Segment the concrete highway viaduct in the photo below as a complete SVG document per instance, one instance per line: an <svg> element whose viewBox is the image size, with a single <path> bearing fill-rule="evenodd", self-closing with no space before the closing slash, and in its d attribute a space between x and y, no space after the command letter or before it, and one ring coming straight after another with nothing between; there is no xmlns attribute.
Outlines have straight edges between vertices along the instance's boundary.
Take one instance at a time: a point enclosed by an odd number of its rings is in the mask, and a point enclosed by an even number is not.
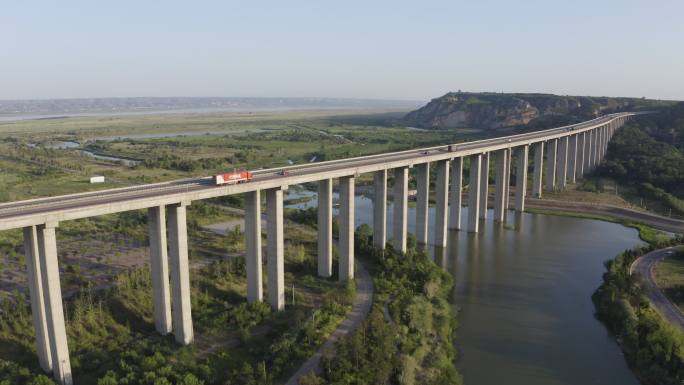
<svg viewBox="0 0 684 385"><path fill-rule="evenodd" d="M516 167L514 210L524 212L528 181L528 157L533 153L532 195L540 198L544 190L562 189L596 167L605 155L608 142L617 129L638 113L617 113L569 126L522 134L470 142L279 168L254 171L254 178L247 183L217 186L208 178L193 179L0 204L0 230L23 228L32 313L40 366L62 385L73 384L66 333L57 254L56 232L59 222L131 210L148 209L148 216L155 327L160 334L173 333L178 344L189 344L193 342L186 220L186 208L192 201L234 194L246 194L245 229L248 302L263 301L261 226L261 194L266 196L267 226L267 301L276 311L284 308L283 190L289 185L318 182L318 274L323 277L332 277L332 217L333 179L339 179L339 280L344 281L354 278L354 201L355 177L365 173L374 173L373 241L376 247L385 249L387 240L386 217L388 172L393 176L394 217L390 240L397 251L405 252L407 247L407 224L409 168L416 167L416 237L419 244L428 244L428 208L430 163L434 163L436 172L436 207L432 242L437 246L446 246L448 229L476 232L487 211L489 161L495 161L494 221L503 221L509 205L511 168ZM468 218L461 218L464 161L469 157Z"/></svg>

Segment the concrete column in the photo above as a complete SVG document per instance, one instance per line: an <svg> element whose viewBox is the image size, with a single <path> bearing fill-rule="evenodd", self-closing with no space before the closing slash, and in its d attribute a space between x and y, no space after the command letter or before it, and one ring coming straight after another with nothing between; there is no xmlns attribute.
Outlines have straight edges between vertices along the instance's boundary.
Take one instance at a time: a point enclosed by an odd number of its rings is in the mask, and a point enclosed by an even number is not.
<svg viewBox="0 0 684 385"><path fill-rule="evenodd" d="M387 220L386 216L387 196L387 170L381 170L374 173L374 193L373 208L374 212L373 219L373 238L374 246L379 249L384 250L386 246L386 226Z"/></svg>
<svg viewBox="0 0 684 385"><path fill-rule="evenodd" d="M339 187L340 207L339 211L340 223L340 228L339 243L340 247L339 266L339 280L343 282L354 278L354 239L355 221L354 217L355 205L354 197L355 183L355 178L350 176L348 177L343 177L339 179Z"/></svg>
<svg viewBox="0 0 684 385"><path fill-rule="evenodd" d="M45 372L53 371L51 351L46 316L45 294L43 288L42 275L37 230L35 226L30 226L23 229L25 255L32 317L36 338L36 349L40 366Z"/></svg>
<svg viewBox="0 0 684 385"><path fill-rule="evenodd" d="M495 191L494 214L494 220L500 222L504 222L505 188L505 180L506 182L505 174L507 169L508 155L508 149L497 150L495 157L496 167L495 174Z"/></svg>
<svg viewBox="0 0 684 385"><path fill-rule="evenodd" d="M462 186L463 158L455 158L452 162L451 170L450 201L450 208L449 219L450 217L449 229L461 230L462 198Z"/></svg>
<svg viewBox="0 0 684 385"><path fill-rule="evenodd" d="M593 156L592 149L593 137L592 130L584 133L585 134L584 165L584 173L588 173L591 171L593 163Z"/></svg>
<svg viewBox="0 0 684 385"><path fill-rule="evenodd" d="M557 166L557 183L560 190L565 189L567 181L568 150L568 137L566 136L559 139L559 144Z"/></svg>
<svg viewBox="0 0 684 385"><path fill-rule="evenodd" d="M261 199L260 190L245 193L245 233L246 255L247 291L247 298L249 303L261 302L263 297L262 266L261 220Z"/></svg>
<svg viewBox="0 0 684 385"><path fill-rule="evenodd" d="M607 153L608 149L608 143L610 139L609 127L605 127L604 130L604 138L603 157L604 155L604 158Z"/></svg>
<svg viewBox="0 0 684 385"><path fill-rule="evenodd" d="M552 139L547 141L547 158L546 165L547 163L546 176L546 191L553 191L555 187L556 156L557 146L558 139Z"/></svg>
<svg viewBox="0 0 684 385"><path fill-rule="evenodd" d="M516 179L516 199L515 210L519 212L523 212L525 207L525 200L527 185L528 154L529 150L527 144L518 148Z"/></svg>
<svg viewBox="0 0 684 385"><path fill-rule="evenodd" d="M187 234L186 207L189 203L183 202L182 203L168 206L169 210L168 227L170 268L172 295L172 311L173 329L176 341L181 344L186 345L190 344L193 340L193 330L191 308L188 253ZM261 282L261 276L259 276L259 282ZM247 264L249 270L249 262Z"/></svg>
<svg viewBox="0 0 684 385"><path fill-rule="evenodd" d="M417 188L416 195L416 240L419 245L426 245L428 241L428 217L429 195L429 163L424 163L416 165L416 184Z"/></svg>
<svg viewBox="0 0 684 385"><path fill-rule="evenodd" d="M506 170L504 174L505 181L504 186L504 208L503 212L505 216L509 206L510 196L510 184L512 164L512 149L509 148L507 152Z"/></svg>
<svg viewBox="0 0 684 385"><path fill-rule="evenodd" d="M599 141L598 128L596 128L592 130L592 151L591 149L592 155L592 169L596 167L598 164L598 148Z"/></svg>
<svg viewBox="0 0 684 385"><path fill-rule="evenodd" d="M332 190L332 179L326 179L318 182L318 217L317 221L318 233L318 275L321 277L332 277L332 199L333 195Z"/></svg>
<svg viewBox="0 0 684 385"><path fill-rule="evenodd" d="M395 250L403 254L407 252L407 223L408 201L408 167L402 167L394 169L394 185L393 189L394 205L393 228L393 246Z"/></svg>
<svg viewBox="0 0 684 385"><path fill-rule="evenodd" d="M534 163L533 186L532 188L533 196L537 198L542 198L542 188L543 182L542 178L543 172L544 150L544 142L539 142L534 144L534 152L535 156Z"/></svg>
<svg viewBox="0 0 684 385"><path fill-rule="evenodd" d="M488 203L488 191L489 163L490 153L484 153L481 160L480 183L480 193L479 214L480 219L486 219Z"/></svg>
<svg viewBox="0 0 684 385"><path fill-rule="evenodd" d="M576 170L576 179L580 179L584 176L585 153L585 149L586 133L584 132L577 135L577 147Z"/></svg>
<svg viewBox="0 0 684 385"><path fill-rule="evenodd" d="M42 280L42 286L45 297L45 312L53 375L58 384L65 385L72 385L73 383L67 339L60 281L56 239L56 231L57 223L50 222L37 227L38 247Z"/></svg>
<svg viewBox="0 0 684 385"><path fill-rule="evenodd" d="M577 168L577 149L578 135L573 135L569 137L568 165L568 179L570 184L576 184Z"/></svg>
<svg viewBox="0 0 684 385"><path fill-rule="evenodd" d="M435 220L435 238L434 242L436 246L446 247L447 243L448 210L449 171L449 160L442 160L437 163L436 172L436 197Z"/></svg>
<svg viewBox="0 0 684 385"><path fill-rule="evenodd" d="M481 190L480 185L482 167L482 154L477 154L475 155L471 155L470 160L469 194L469 222L468 224L470 232L478 232L479 228L479 214L480 194Z"/></svg>
<svg viewBox="0 0 684 385"><path fill-rule="evenodd" d="M283 191L280 187L266 190L267 216L267 262L268 284L268 301L274 310L283 310L285 306L284 279L284 262L283 207Z"/></svg>
<svg viewBox="0 0 684 385"><path fill-rule="evenodd" d="M162 335L166 335L172 332L171 299L169 280L169 269L167 247L166 210L164 206L158 206L148 208L148 225L150 248L150 260L151 278L153 290L154 316L155 328Z"/></svg>

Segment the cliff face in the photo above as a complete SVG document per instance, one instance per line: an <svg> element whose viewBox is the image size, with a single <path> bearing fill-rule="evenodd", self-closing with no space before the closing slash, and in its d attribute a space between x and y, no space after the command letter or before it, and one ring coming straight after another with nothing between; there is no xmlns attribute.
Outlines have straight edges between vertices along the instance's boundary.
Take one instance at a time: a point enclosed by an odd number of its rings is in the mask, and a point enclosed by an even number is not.
<svg viewBox="0 0 684 385"><path fill-rule="evenodd" d="M572 115L582 119L594 117L604 108L611 108L620 103L608 98L598 98L563 96L540 94L507 94L485 93L449 93L439 98L433 99L425 106L406 115L403 123L414 126L425 128L443 129L450 128L468 128L495 129L505 127L526 125L537 118L553 115Z"/></svg>

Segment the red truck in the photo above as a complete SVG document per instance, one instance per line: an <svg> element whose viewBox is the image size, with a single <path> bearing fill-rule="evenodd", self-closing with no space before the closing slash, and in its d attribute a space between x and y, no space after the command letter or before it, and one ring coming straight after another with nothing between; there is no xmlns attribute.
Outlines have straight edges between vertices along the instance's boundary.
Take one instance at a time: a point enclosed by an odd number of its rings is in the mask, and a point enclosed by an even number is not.
<svg viewBox="0 0 684 385"><path fill-rule="evenodd" d="M248 171L237 171L230 173L220 174L213 176L213 181L216 185L233 184L249 182L253 178L253 174Z"/></svg>

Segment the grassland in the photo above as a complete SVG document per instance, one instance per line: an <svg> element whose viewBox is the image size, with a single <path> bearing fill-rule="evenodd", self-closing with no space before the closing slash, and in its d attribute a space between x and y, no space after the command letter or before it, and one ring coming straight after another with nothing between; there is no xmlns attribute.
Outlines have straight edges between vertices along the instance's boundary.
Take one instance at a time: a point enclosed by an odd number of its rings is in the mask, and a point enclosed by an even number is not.
<svg viewBox="0 0 684 385"><path fill-rule="evenodd" d="M675 305L684 313L684 246L680 246L675 254L667 257L655 265L653 272L654 278L658 286Z"/></svg>

